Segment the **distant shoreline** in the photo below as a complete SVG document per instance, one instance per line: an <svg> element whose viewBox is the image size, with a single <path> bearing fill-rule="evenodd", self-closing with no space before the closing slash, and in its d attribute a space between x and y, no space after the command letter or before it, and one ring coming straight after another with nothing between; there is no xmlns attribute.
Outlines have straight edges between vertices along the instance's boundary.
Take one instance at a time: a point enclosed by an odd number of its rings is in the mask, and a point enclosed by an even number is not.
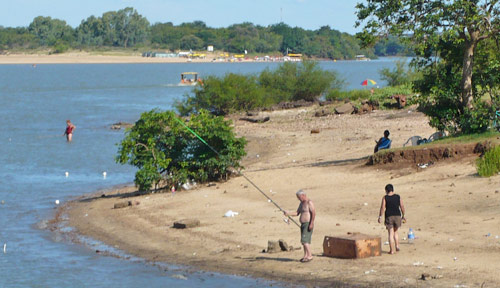
<svg viewBox="0 0 500 288"><path fill-rule="evenodd" d="M83 52L81 53L70 53L49 55L45 54L18 54L0 55L0 64L67 64L115 64L124 63L122 64L131 63L208 63L212 62L212 58L198 59L194 59L188 62L188 58L178 57L166 58L144 57L140 55L95 55ZM255 62L246 60L244 62Z"/></svg>
<svg viewBox="0 0 500 288"><path fill-rule="evenodd" d="M274 62L281 63L284 61L256 61L253 57L249 56L248 58L234 61L225 61L213 60L218 58L217 53L207 54L206 58L198 58L190 59L183 57L144 57L140 54L132 55L115 55L97 54L86 52L71 52L67 53L50 55L45 53L31 54L23 53L1 54L0 57L0 65L13 64L27 64L31 65L46 64L132 64L136 63L140 64L155 63L270 63ZM330 59L325 59L313 58L314 61L335 61ZM355 61L354 59L352 60L335 60L338 61Z"/></svg>

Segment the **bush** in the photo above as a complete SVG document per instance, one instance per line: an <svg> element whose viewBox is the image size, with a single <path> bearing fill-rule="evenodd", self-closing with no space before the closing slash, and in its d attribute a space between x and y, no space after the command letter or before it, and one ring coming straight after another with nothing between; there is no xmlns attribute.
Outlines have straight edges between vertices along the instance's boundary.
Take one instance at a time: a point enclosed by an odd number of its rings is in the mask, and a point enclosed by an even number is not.
<svg viewBox="0 0 500 288"><path fill-rule="evenodd" d="M410 83L420 78L422 76L413 69L407 67L407 64L403 61L396 61L396 66L391 70L388 68L384 68L378 71L381 75L381 79L387 81L388 85L393 87L398 86L411 84Z"/></svg>
<svg viewBox="0 0 500 288"><path fill-rule="evenodd" d="M300 63L285 62L273 71L265 70L259 75L241 75L230 73L221 78L213 76L206 78L203 86L196 86L193 91L194 95L185 95L184 99L175 105L181 115L188 115L204 108L217 115L225 115L232 112L246 110L250 110L267 107L285 101L299 100L314 101L331 88L338 88L342 87L342 81L338 80L335 73L321 69L316 62L305 61Z"/></svg>
<svg viewBox="0 0 500 288"><path fill-rule="evenodd" d="M325 98L326 100L339 101L343 101L347 99L355 102L361 100L369 100L378 102L383 108L385 103L393 102L395 101L389 98L394 95L405 95L409 96L413 94L411 86L407 85L403 85L395 87L387 87L374 89L373 95L370 90L366 89L358 89L347 91L341 91L337 89L329 91Z"/></svg>
<svg viewBox="0 0 500 288"><path fill-rule="evenodd" d="M174 104L181 115L187 115L193 113L197 113L201 108L209 111L216 115L225 115L234 111L249 110L261 107L265 107L273 103L270 98L265 97L266 94L263 88L258 85L256 76L250 75L249 76L230 73L221 78L210 76L205 79L202 86L198 85L193 90L195 96L186 95L184 101Z"/></svg>
<svg viewBox="0 0 500 288"><path fill-rule="evenodd" d="M477 171L480 176L485 177L489 177L497 174L500 170L500 146L497 146L487 151L481 158L479 158L476 163L477 165Z"/></svg>
<svg viewBox="0 0 500 288"><path fill-rule="evenodd" d="M65 42L61 40L57 40L57 41L53 47L53 51L52 49L51 53L56 54L62 53L66 52L69 48L69 45Z"/></svg>
<svg viewBox="0 0 500 288"><path fill-rule="evenodd" d="M330 89L339 89L343 85L343 81L339 80L335 72L330 71L326 71L320 68L317 62L309 61L304 61L299 64L291 62L286 62L281 65L274 71L265 70L259 77L259 84L265 89L272 95L276 95L275 102L284 101L296 101L298 100L313 101L317 100L323 93Z"/></svg>
<svg viewBox="0 0 500 288"><path fill-rule="evenodd" d="M465 108L463 115L460 115L459 122L461 133L466 134L481 133L486 132L489 126L491 117L494 113L491 107L490 107L483 102L479 102L474 105L475 109L471 109Z"/></svg>
<svg viewBox="0 0 500 288"><path fill-rule="evenodd" d="M236 137L231 126L231 122L212 115L207 111L201 110L199 114L191 116L189 121L185 124L211 146L221 154L218 155L180 123L180 119L171 111L162 112L155 110L144 113L131 129L127 131L125 137L120 144L116 161L121 164L131 164L139 169L136 173L134 182L140 191L149 191L153 186L156 188L163 183L166 187L177 186L191 179L201 183L208 181L215 181L229 178L229 167L240 168L240 161L245 154L246 139Z"/></svg>

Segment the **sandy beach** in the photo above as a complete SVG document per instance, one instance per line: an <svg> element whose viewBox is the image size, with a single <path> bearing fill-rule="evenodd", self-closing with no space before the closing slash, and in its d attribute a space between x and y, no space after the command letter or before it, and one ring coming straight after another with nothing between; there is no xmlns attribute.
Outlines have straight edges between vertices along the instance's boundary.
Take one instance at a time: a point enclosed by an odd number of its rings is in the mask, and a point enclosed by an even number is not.
<svg viewBox="0 0 500 288"><path fill-rule="evenodd" d="M415 135L427 137L434 132L425 116L412 108L395 111L375 111L366 115L331 115L324 117L313 117L319 106L260 113L271 121L259 124L240 121L238 115L232 116L237 134L248 139L244 173L285 209L295 210L299 203L295 197L297 189L304 189L316 204L317 216L312 242L313 262L299 263L303 250L277 253L262 253L269 240L283 239L296 248L301 247L298 228L283 221L284 216L241 176L213 186L199 185L192 190L136 196L134 187L126 187L82 197L65 205L59 213L69 216L69 225L80 233L147 260L188 265L203 270L258 277L317 287L500 287L500 275L497 271L500 260L500 218L498 214L500 202L500 176L481 178L476 175L474 155L437 162L425 169L417 169L417 165L399 166L365 166L366 158L373 152L374 140L380 138L385 129L390 129L394 147L401 147L408 138ZM405 202L408 222L401 227L400 238L405 237L409 227L414 229L417 238L413 244L402 241L400 252L389 256L385 226L376 222L385 186L392 183ZM382 256L355 260L336 259L322 256L324 236L343 236L350 232L359 232L382 237ZM174 220L196 218L202 223L199 227L181 230L172 228ZM114 203L132 200L133 206L113 210ZM240 213L232 218L222 217L228 209ZM419 280L424 273L428 273L431 279ZM0 62L5 62L11 56L0 56ZM311 129L319 129L320 133L311 135ZM137 57L137 61L154 60Z"/></svg>
<svg viewBox="0 0 500 288"><path fill-rule="evenodd" d="M188 58L180 57L165 58L143 57L139 52L135 55L124 54L108 55L104 54L100 55L92 53L82 52L70 52L68 53L47 55L49 54L16 54L0 55L0 64L102 64L125 63L186 63L190 62L195 63L206 63L211 62L217 56L214 54L207 54L207 57L203 59L193 59L188 62Z"/></svg>

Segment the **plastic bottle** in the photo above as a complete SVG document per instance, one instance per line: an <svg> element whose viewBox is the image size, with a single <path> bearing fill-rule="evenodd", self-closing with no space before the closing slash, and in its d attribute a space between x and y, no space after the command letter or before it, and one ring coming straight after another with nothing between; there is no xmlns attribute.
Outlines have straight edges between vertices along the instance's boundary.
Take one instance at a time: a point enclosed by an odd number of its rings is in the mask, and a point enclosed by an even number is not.
<svg viewBox="0 0 500 288"><path fill-rule="evenodd" d="M414 233L412 228L409 228L409 231L407 237L408 235L407 239L408 237L408 242L409 244L413 244L415 237Z"/></svg>

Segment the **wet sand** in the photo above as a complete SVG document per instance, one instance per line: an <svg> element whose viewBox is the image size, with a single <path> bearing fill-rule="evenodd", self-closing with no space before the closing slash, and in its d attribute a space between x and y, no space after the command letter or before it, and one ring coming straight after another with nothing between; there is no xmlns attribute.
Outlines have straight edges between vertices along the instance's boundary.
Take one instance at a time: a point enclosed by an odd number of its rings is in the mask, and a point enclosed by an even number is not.
<svg viewBox="0 0 500 288"><path fill-rule="evenodd" d="M312 242L313 262L301 264L302 250L270 254L262 252L269 240L283 239L294 247L300 247L299 229L284 222L282 214L241 176L213 186L201 185L194 189L169 193L132 196L133 186L106 192L106 198L87 196L67 204L63 209L69 217L69 224L80 233L147 260L183 264L205 270L264 278L320 287L352 286L359 287L466 287L500 287L500 275L497 271L500 258L500 221L500 177L477 178L473 156L436 163L423 170L412 167L392 169L364 165L374 146L374 140L379 138L385 129L390 129L394 147L401 147L408 138L415 135L427 137L434 132L424 115L412 110L390 111L376 111L367 115L351 115L314 117L314 107L262 113L272 118L269 122L258 124L239 121L237 115L233 116L237 133L249 140L244 173L285 209L292 210L299 205L294 193L302 187L316 204L317 216ZM389 246L382 244L383 256L356 260L335 259L322 256L324 236L343 236L350 232L359 232L382 237L382 243L388 240L384 225L377 223L380 202L384 194L384 185L392 183L405 202L408 222L400 229L401 239L412 226L417 238L413 244L401 243L401 251L394 255L388 255ZM193 218L201 220L201 226L182 230L172 229L174 220ZM120 209L113 209L114 204L123 200L140 204ZM239 212L234 218L222 217L227 210ZM437 279L418 280L424 272ZM320 134L310 134L311 129L320 129Z"/></svg>

